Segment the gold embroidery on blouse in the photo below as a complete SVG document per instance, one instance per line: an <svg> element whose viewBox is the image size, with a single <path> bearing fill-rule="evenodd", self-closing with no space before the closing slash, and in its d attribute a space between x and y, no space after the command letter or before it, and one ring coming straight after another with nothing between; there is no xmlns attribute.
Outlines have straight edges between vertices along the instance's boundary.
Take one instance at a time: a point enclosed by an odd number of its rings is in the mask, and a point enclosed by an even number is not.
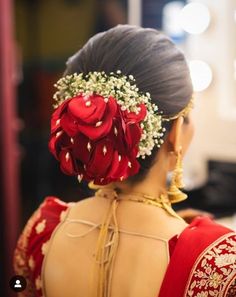
<svg viewBox="0 0 236 297"><path fill-rule="evenodd" d="M42 284L41 277L39 274L35 280L35 286L37 290L40 290L42 288Z"/></svg>
<svg viewBox="0 0 236 297"><path fill-rule="evenodd" d="M31 255L28 261L28 265L32 271L33 269L34 271L35 266L35 262L32 255Z"/></svg>
<svg viewBox="0 0 236 297"><path fill-rule="evenodd" d="M233 290L231 283L236 277L236 233L231 233L222 237L211 245L204 252L199 258L194 266L190 275L189 281L187 287L186 285L185 297L208 297L212 296L225 297L231 297L235 296L230 293L230 290Z"/></svg>
<svg viewBox="0 0 236 297"><path fill-rule="evenodd" d="M236 261L236 253L235 255L231 254L223 254L225 255L220 255L219 257L215 259L215 265L219 268L220 268L226 265L234 264Z"/></svg>
<svg viewBox="0 0 236 297"><path fill-rule="evenodd" d="M49 243L49 240L43 244L41 248L42 255L44 255L45 256L47 252Z"/></svg>
<svg viewBox="0 0 236 297"><path fill-rule="evenodd" d="M39 234L44 231L44 230L46 226L46 220L45 219L43 220L37 224L37 226L35 228L37 234Z"/></svg>

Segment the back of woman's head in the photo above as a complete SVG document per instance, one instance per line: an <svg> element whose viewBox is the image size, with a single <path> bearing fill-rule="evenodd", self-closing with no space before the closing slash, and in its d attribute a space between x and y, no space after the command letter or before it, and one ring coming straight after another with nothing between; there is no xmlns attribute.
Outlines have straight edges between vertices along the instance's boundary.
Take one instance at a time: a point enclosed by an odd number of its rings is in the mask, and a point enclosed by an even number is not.
<svg viewBox="0 0 236 297"><path fill-rule="evenodd" d="M68 60L65 75L76 73L88 74L90 72L104 72L108 75L112 72L121 71L122 75L132 75L135 79L135 83L139 90L144 94L149 92L152 102L156 104L164 116L172 116L177 114L186 107L190 100L192 95L192 86L188 67L184 55L173 43L169 38L160 32L154 29L146 29L134 26L126 25L120 25L107 31L94 36L73 56ZM128 180L135 182L143 178L152 165L158 150L157 145L152 149L152 154L147 155L145 159L139 158L140 167L138 173ZM162 124L168 130L171 126L166 122Z"/></svg>
<svg viewBox="0 0 236 297"><path fill-rule="evenodd" d="M149 92L153 101L165 115L172 115L176 114L186 106L192 95L192 86L188 67L184 55L173 43L170 39L159 31L152 29L146 29L134 26L126 25L119 25L105 32L95 35L85 44L83 48L70 58L67 64L66 74L78 73L82 72L86 74L92 71L104 71L108 74L120 70L123 75L133 75L136 80L137 87L143 92Z"/></svg>

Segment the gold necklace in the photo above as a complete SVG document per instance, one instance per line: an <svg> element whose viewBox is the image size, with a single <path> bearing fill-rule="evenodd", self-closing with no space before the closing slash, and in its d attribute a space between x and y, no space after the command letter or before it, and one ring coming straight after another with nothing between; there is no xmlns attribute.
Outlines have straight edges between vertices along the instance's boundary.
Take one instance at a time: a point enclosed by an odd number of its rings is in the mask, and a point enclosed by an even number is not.
<svg viewBox="0 0 236 297"><path fill-rule="evenodd" d="M155 206L164 209L167 213L176 218L183 220L173 209L170 201L167 195L163 194L162 194L158 197L153 196L148 194L138 192L134 192L128 193L122 192L120 193L126 196L124 197L119 197L119 196L115 190L111 188L100 188L100 189L96 191L95 196L98 197L106 198L111 199L111 198L116 200L117 202L122 201L132 201L145 204Z"/></svg>

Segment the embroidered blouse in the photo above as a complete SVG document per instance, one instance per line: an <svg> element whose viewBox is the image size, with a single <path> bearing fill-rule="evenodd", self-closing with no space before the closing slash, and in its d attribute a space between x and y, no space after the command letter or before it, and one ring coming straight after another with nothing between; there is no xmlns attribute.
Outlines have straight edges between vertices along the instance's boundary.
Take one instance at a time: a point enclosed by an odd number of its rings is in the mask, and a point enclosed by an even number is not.
<svg viewBox="0 0 236 297"><path fill-rule="evenodd" d="M219 297L236 297L236 233L206 218L197 218L179 235L174 236L169 242L170 261L160 290L159 297L208 297L212 296ZM19 293L18 297L43 297L42 288L41 273L43 261L46 254L50 238L57 225L65 219L66 212L71 204L65 203L54 197L47 197L45 200L34 213L27 223L18 241L14 256L14 269L16 274L24 276L27 281L27 288L23 292Z"/></svg>

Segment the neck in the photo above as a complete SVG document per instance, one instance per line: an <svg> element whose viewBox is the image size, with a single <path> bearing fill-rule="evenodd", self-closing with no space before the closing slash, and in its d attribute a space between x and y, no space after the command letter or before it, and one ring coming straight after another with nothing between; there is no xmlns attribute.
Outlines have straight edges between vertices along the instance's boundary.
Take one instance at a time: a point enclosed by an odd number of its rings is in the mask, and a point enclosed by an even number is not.
<svg viewBox="0 0 236 297"><path fill-rule="evenodd" d="M164 194L164 196L167 192L166 185L161 184L157 184L157 182L154 183L150 181L143 181L143 182L135 184L124 184L120 185L117 187L121 192L122 193L127 194L138 193L143 194L154 197L159 197Z"/></svg>

